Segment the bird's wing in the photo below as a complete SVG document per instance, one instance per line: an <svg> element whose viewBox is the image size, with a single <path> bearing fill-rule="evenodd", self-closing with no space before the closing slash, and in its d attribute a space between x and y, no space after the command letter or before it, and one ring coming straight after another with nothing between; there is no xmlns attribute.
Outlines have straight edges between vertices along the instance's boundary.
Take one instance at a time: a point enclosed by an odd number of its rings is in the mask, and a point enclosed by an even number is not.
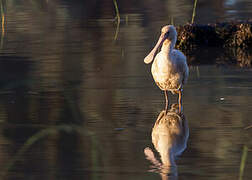
<svg viewBox="0 0 252 180"><path fill-rule="evenodd" d="M176 70L182 74L183 76L182 84L183 82L183 84L186 83L187 80L189 75L189 69L187 63L186 57L185 56L182 52L178 50L174 50L173 52L175 57L176 57Z"/></svg>

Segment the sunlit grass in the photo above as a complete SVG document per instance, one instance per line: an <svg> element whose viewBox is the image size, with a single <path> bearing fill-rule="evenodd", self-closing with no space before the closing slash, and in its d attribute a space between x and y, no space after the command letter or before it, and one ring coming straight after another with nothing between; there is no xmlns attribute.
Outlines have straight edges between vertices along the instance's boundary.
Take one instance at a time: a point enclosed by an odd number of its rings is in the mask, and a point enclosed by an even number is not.
<svg viewBox="0 0 252 180"><path fill-rule="evenodd" d="M192 23L193 25L194 21L196 15L196 12L197 0L194 0L194 3L193 10L191 23Z"/></svg>
<svg viewBox="0 0 252 180"><path fill-rule="evenodd" d="M242 180L243 178L244 171L247 157L248 151L248 147L245 145L244 144L241 160L240 169L239 176L239 180Z"/></svg>
<svg viewBox="0 0 252 180"><path fill-rule="evenodd" d="M1 13L1 19L2 23L1 24L2 30L2 34L4 34L5 28L4 27L5 21L5 17L4 13Z"/></svg>
<svg viewBox="0 0 252 180"><path fill-rule="evenodd" d="M128 23L129 19L127 14L125 17L126 26L128 26Z"/></svg>
<svg viewBox="0 0 252 180"><path fill-rule="evenodd" d="M5 14L3 1L1 0L0 3L1 17L1 50L3 46L3 41L5 33L5 25L4 27L5 23Z"/></svg>
<svg viewBox="0 0 252 180"><path fill-rule="evenodd" d="M174 19L172 15L170 18L170 24L173 25L174 25Z"/></svg>
<svg viewBox="0 0 252 180"><path fill-rule="evenodd" d="M114 35L114 40L117 40L118 35L119 31L120 23L120 15L117 2L116 0L113 0L114 6L115 6L116 16L117 23L115 37Z"/></svg>

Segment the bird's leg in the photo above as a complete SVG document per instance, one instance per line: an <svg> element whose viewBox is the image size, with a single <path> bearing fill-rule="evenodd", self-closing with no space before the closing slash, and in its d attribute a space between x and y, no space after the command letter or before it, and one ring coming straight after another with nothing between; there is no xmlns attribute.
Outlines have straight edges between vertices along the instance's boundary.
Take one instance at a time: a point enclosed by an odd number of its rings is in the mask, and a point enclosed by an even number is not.
<svg viewBox="0 0 252 180"><path fill-rule="evenodd" d="M183 109L182 104L182 94L183 96L182 91L184 90L180 89L179 92L178 102L179 106L179 113L182 113Z"/></svg>
<svg viewBox="0 0 252 180"><path fill-rule="evenodd" d="M169 91L165 90L165 94L166 104L165 109L165 113L166 115L168 111L169 101L168 96L168 92Z"/></svg>

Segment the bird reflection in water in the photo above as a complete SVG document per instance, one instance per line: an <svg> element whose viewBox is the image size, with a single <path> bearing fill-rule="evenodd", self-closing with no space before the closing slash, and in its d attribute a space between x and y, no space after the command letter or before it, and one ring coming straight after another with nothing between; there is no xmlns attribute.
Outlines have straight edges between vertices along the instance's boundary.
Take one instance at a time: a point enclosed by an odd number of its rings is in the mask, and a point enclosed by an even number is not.
<svg viewBox="0 0 252 180"><path fill-rule="evenodd" d="M161 162L155 158L155 156L151 148L147 147L143 150L146 156L146 159L150 161L153 165L151 170L159 172L163 180L170 180L177 179L177 167L175 161L177 156L181 154L186 148L189 135L188 123L183 113L179 113L179 104L172 104L171 109L168 110L167 115L164 109L159 115L152 130L152 142L156 150L159 152L160 156Z"/></svg>

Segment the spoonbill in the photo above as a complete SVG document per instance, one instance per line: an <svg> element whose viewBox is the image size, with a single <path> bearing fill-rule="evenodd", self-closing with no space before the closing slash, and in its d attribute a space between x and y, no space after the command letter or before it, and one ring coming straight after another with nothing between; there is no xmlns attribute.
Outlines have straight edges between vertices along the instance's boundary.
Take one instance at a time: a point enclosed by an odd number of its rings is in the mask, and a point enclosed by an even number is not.
<svg viewBox="0 0 252 180"><path fill-rule="evenodd" d="M188 122L184 114L179 112L179 108L178 104L172 104L170 108L166 114L165 110L161 111L158 117L152 130L152 142L155 148L159 153L161 162L156 159L154 154L151 148L147 147L143 150L146 156L146 159L150 160L156 169L160 169L161 171L160 175L166 177L162 174L170 174L177 175L177 170L175 160L177 156L178 156L186 149L189 136L189 131Z"/></svg>
<svg viewBox="0 0 252 180"><path fill-rule="evenodd" d="M144 62L147 64L151 63L154 59L151 69L152 75L156 84L160 89L164 91L166 103L165 110L167 113L169 102L168 95L168 91L170 91L174 94L179 94L178 101L180 114L182 110L182 96L183 86L187 80L189 75L189 71L185 55L181 51L174 49L177 38L177 33L175 27L171 25L165 25L161 30L161 34L157 43L150 53L145 57ZM161 47L161 51L157 54L159 47Z"/></svg>

